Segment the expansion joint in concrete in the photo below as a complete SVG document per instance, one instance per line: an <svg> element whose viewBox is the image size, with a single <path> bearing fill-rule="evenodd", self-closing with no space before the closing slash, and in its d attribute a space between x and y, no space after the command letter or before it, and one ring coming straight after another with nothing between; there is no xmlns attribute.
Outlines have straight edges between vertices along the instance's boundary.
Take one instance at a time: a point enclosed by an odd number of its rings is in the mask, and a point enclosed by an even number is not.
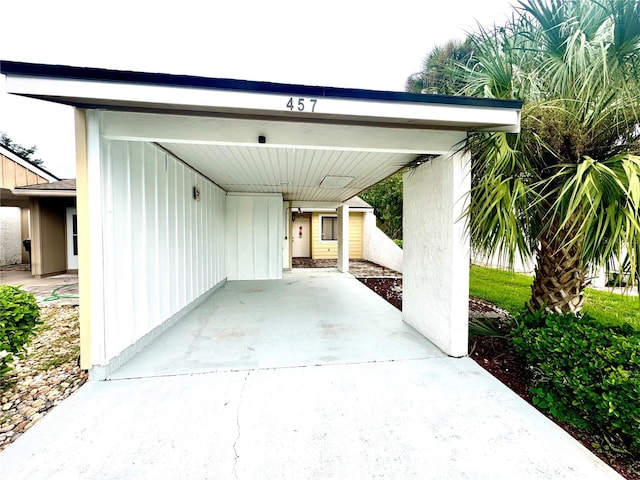
<svg viewBox="0 0 640 480"><path fill-rule="evenodd" d="M237 406L236 415L237 434L233 444L234 458L233 473L236 480L238 479L237 470L237 464L239 459L239 455L237 450L237 446L240 439L241 432L240 423L240 410L245 389L247 381L250 375L251 371L250 369L246 375L240 393Z"/></svg>

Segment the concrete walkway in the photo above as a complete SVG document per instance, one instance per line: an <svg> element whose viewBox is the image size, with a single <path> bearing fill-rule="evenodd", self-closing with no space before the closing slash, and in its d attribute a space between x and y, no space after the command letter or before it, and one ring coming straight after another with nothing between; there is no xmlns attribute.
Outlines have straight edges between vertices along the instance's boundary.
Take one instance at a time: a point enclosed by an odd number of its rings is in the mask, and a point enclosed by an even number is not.
<svg viewBox="0 0 640 480"><path fill-rule="evenodd" d="M573 439L468 358L449 359L402 322L400 313L354 279L334 271L294 272L286 274L282 282L229 282L184 320L172 328L106 382L89 382L0 454L0 478L23 479L43 478L122 479L150 478L223 479L478 479L621 478Z"/></svg>
<svg viewBox="0 0 640 480"><path fill-rule="evenodd" d="M41 306L54 305L76 305L79 303L78 282L78 277L77 273L68 273L39 278L32 276L27 264L9 267L3 267L0 270L0 284L5 284L23 287L24 291L32 292Z"/></svg>

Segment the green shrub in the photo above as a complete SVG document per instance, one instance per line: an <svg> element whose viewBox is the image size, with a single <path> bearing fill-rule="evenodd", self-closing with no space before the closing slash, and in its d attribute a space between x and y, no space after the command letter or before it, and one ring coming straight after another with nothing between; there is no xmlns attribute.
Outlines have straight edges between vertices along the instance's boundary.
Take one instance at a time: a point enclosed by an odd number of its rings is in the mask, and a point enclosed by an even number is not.
<svg viewBox="0 0 640 480"><path fill-rule="evenodd" d="M537 313L520 314L513 332L513 342L517 352L523 355L534 372L534 383L531 390L534 404L561 420L571 423L581 428L605 434L606 438L620 440L628 451L638 451L640 445L640 334L628 325L616 326L604 326L587 315L563 314Z"/></svg>
<svg viewBox="0 0 640 480"><path fill-rule="evenodd" d="M26 347L34 335L36 326L40 324L39 317L39 307L33 295L17 287L6 285L0 285L0 377L4 376L10 369L10 365L15 357L22 358Z"/></svg>

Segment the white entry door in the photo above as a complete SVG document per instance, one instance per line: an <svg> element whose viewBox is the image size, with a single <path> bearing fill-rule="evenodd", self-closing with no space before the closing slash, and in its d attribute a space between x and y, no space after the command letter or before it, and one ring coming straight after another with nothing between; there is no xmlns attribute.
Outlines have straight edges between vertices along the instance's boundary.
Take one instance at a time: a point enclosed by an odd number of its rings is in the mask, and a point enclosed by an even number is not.
<svg viewBox="0 0 640 480"><path fill-rule="evenodd" d="M66 208L66 220L67 242L67 270L78 270L78 237L77 214L76 208Z"/></svg>
<svg viewBox="0 0 640 480"><path fill-rule="evenodd" d="M291 234L292 242L292 257L311 257L310 246L310 218L308 217L296 216L292 224L292 230Z"/></svg>

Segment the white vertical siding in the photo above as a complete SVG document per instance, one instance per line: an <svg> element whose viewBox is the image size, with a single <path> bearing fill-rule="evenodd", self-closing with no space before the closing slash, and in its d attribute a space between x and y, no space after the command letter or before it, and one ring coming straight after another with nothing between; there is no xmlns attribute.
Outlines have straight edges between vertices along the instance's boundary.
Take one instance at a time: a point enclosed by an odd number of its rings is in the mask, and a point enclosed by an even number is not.
<svg viewBox="0 0 640 480"><path fill-rule="evenodd" d="M224 238L225 192L208 180L152 144L141 142L104 140L102 144L102 184L104 208L103 227L105 282L104 288L105 308L104 342L105 354L101 363L105 363L213 287L225 279L224 254ZM200 202L193 199L193 189L196 185L201 191Z"/></svg>
<svg viewBox="0 0 640 480"><path fill-rule="evenodd" d="M265 195L229 194L227 198L226 225L227 232L226 241L226 260L228 280L245 280L278 279L282 278L282 221L283 201L281 195Z"/></svg>

